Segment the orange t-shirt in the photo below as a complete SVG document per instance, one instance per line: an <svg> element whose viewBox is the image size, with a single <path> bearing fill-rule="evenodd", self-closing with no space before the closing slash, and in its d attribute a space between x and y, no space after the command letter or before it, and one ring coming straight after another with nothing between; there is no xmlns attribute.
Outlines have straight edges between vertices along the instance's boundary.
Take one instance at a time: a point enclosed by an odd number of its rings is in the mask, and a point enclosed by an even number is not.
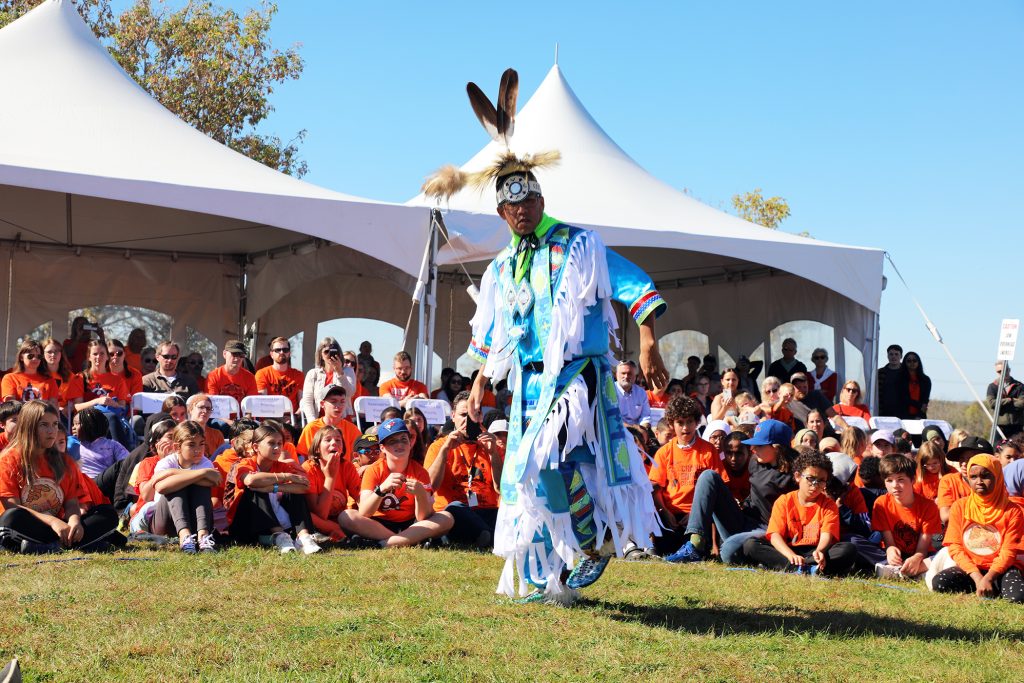
<svg viewBox="0 0 1024 683"><path fill-rule="evenodd" d="M0 390L4 401L13 399L25 402L36 399L47 401L51 399L59 400L60 392L56 383L52 377L45 377L37 373L32 374L12 372L4 375L0 383Z"/></svg>
<svg viewBox="0 0 1024 683"><path fill-rule="evenodd" d="M23 506L64 520L64 505L67 500L75 499L80 501L82 497L80 478L83 476L77 464L67 455L63 456L65 471L59 482L55 480L53 471L44 458L34 462L34 476L31 484L26 481L22 472L21 453L15 446L0 454L0 499L15 499Z"/></svg>
<svg viewBox="0 0 1024 683"><path fill-rule="evenodd" d="M101 396L108 395L126 403L129 399L127 384L124 376L108 372L95 374L90 381L86 381L84 373L76 373L69 382L72 386L68 388L68 398L80 398L84 402L93 400Z"/></svg>
<svg viewBox="0 0 1024 683"><path fill-rule="evenodd" d="M933 535L943 533L938 508L933 501L919 495L915 495L913 504L908 508L903 506L890 494L886 494L876 499L872 514L872 530L892 533L895 545L905 559L916 553L921 534Z"/></svg>
<svg viewBox="0 0 1024 683"><path fill-rule="evenodd" d="M255 376L244 368L240 368L236 375L230 375L223 366L219 366L209 373L206 378L207 392L212 395L223 395L232 397L240 404L244 397L258 394Z"/></svg>
<svg viewBox="0 0 1024 683"><path fill-rule="evenodd" d="M719 455L710 443L697 437L693 445L687 448L678 444L677 439L673 438L656 452L653 465L649 473L650 481L664 491L663 499L666 507L673 513L683 512L688 514L691 510L696 479L704 470L715 469L720 460Z"/></svg>
<svg viewBox="0 0 1024 683"><path fill-rule="evenodd" d="M936 501L938 494L940 480L942 475L925 472L922 477L922 481L915 481L914 488L915 495L922 496L932 501Z"/></svg>
<svg viewBox="0 0 1024 683"><path fill-rule="evenodd" d="M441 483L436 492L434 506L435 511L444 510L450 503L459 502L469 505L469 491L476 494L477 508L494 509L498 507L500 498L493 485L493 473L491 460L476 443L466 443L450 449L448 453ZM442 437L435 440L429 447L426 453L424 467L429 468L436 458L448 437ZM470 481L471 470L475 474Z"/></svg>
<svg viewBox="0 0 1024 683"><path fill-rule="evenodd" d="M955 472L943 476L939 481L937 498L935 502L940 509L944 507L952 507L955 501L971 495L972 491L959 472Z"/></svg>
<svg viewBox="0 0 1024 683"><path fill-rule="evenodd" d="M838 541L840 536L840 519L836 503L825 494L820 494L809 507L802 505L799 500L799 491L792 491L779 497L773 506L766 537L770 540L773 535L780 534L790 547L807 546L816 546L819 542L821 533L829 533L833 544Z"/></svg>
<svg viewBox="0 0 1024 683"><path fill-rule="evenodd" d="M848 405L838 403L833 405L833 409L836 415L846 417L858 417L870 422L871 417L868 406L862 404Z"/></svg>
<svg viewBox="0 0 1024 683"><path fill-rule="evenodd" d="M341 459L338 472L334 479L328 518L333 521L346 509L355 508L358 504L361 488L361 479L354 465L346 459ZM310 488L307 494L319 495L324 491L325 476L318 462L311 459L303 463L302 467L310 481Z"/></svg>
<svg viewBox="0 0 1024 683"><path fill-rule="evenodd" d="M856 486L850 486L842 497L842 502L853 514L858 515L868 513L866 502L860 489Z"/></svg>
<svg viewBox="0 0 1024 683"><path fill-rule="evenodd" d="M404 382L394 378L384 383L379 386L379 396L391 396L400 402L406 398L418 395L429 396L428 388L422 383L412 379Z"/></svg>
<svg viewBox="0 0 1024 683"><path fill-rule="evenodd" d="M221 485L211 488L211 497L219 499L223 499L228 476L234 464L240 460L240 456L237 453L234 448L228 448L223 451L213 461L214 467L221 475Z"/></svg>
<svg viewBox="0 0 1024 683"><path fill-rule="evenodd" d="M415 497L406 491L406 487L402 485L385 496L373 517L392 522L407 522L415 518ZM362 476L361 490L371 491L385 481L391 473L386 462L386 457L382 456L379 460L367 467ZM419 481L430 491L430 478L428 472L418 463L410 459L404 474L408 477Z"/></svg>
<svg viewBox="0 0 1024 683"><path fill-rule="evenodd" d="M750 473L749 468L744 468L741 474L737 475L731 474L726 467L723 460L719 457L716 462L716 470L720 475L736 501L740 503L746 500L750 492Z"/></svg>
<svg viewBox="0 0 1024 683"><path fill-rule="evenodd" d="M1024 514L1017 505L1009 505L1003 516L990 525L984 525L965 518L966 498L955 501L951 508L943 545L948 547L950 556L962 570L968 573L978 570L985 572L992 570L1000 575L1014 565L1020 567L1023 563L1017 560L1017 554L1024 539Z"/></svg>
<svg viewBox="0 0 1024 683"><path fill-rule="evenodd" d="M124 351L124 361L126 366L133 369L138 372L141 378L142 365L141 354L133 352L132 350L125 346Z"/></svg>
<svg viewBox="0 0 1024 683"><path fill-rule="evenodd" d="M268 366L257 371L255 378L257 388L259 392L264 392L269 395L279 395L288 397L292 402L294 411L298 412L304 381L303 372L290 368L282 372L277 370L272 366Z"/></svg>
<svg viewBox="0 0 1024 683"><path fill-rule="evenodd" d="M204 427L204 434L205 452L208 457L211 456L224 444L225 440L223 432L208 425Z"/></svg>
<svg viewBox="0 0 1024 683"><path fill-rule="evenodd" d="M667 393L657 393L651 390L647 390L646 394L651 408L665 408L669 400L669 397Z"/></svg>
<svg viewBox="0 0 1024 683"><path fill-rule="evenodd" d="M4 431L0 433L0 452L8 446L10 442L9 435Z"/></svg>
<svg viewBox="0 0 1024 683"><path fill-rule="evenodd" d="M142 392L143 388L142 373L130 367L128 375L122 375L125 379L129 396Z"/></svg>
<svg viewBox="0 0 1024 683"><path fill-rule="evenodd" d="M138 513L147 501L143 499L141 492L142 485L150 480L153 476L155 472L155 467L162 457L159 454L147 457L140 461L137 467L135 483L136 494L139 496L131 512L132 516Z"/></svg>
<svg viewBox="0 0 1024 683"><path fill-rule="evenodd" d="M309 456L312 443L315 436L325 425L324 418L318 418L305 426L295 447L298 453L304 456ZM358 428L351 422L343 419L336 427L341 431L345 448L344 452L340 454L345 460L349 460L355 444L362 434Z"/></svg>
<svg viewBox="0 0 1024 683"><path fill-rule="evenodd" d="M298 464L290 460L278 460L272 461L269 468L264 470L258 466L256 455L238 460L228 478L228 484L225 488L225 504L229 524L232 522L239 502L246 488L244 481L245 477L249 474L260 472L265 473L295 473L305 475L305 473Z"/></svg>
<svg viewBox="0 0 1024 683"><path fill-rule="evenodd" d="M110 501L99 489L94 480L79 470L80 477L79 482L81 493L79 501L84 511L98 505L109 505Z"/></svg>

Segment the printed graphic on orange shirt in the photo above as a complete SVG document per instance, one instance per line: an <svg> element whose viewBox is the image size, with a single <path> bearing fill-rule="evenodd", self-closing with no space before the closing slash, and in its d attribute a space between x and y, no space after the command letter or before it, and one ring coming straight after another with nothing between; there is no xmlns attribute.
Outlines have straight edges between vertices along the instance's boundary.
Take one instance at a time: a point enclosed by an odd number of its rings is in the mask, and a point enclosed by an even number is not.
<svg viewBox="0 0 1024 683"><path fill-rule="evenodd" d="M975 554L981 556L988 556L997 554L999 550L1001 539L1001 535L997 529L988 525L981 525L976 523L972 523L963 531L963 542L966 549Z"/></svg>
<svg viewBox="0 0 1024 683"><path fill-rule="evenodd" d="M63 490L56 481L50 478L37 478L30 484L25 485L22 489L21 494L22 505L35 511L51 514L58 516L63 507L64 499L64 494Z"/></svg>
<svg viewBox="0 0 1024 683"><path fill-rule="evenodd" d="M282 377L268 383L268 393L272 395L282 395L293 399L298 396L299 391L297 383L289 377Z"/></svg>
<svg viewBox="0 0 1024 683"><path fill-rule="evenodd" d="M393 492L389 492L384 497L381 502L379 509L382 512L386 512L394 510L399 510L404 502L409 499L405 496L398 497Z"/></svg>
<svg viewBox="0 0 1024 683"><path fill-rule="evenodd" d="M898 520L893 525L892 532L896 547L902 548L916 548L920 535L920 533L911 526L902 520Z"/></svg>
<svg viewBox="0 0 1024 683"><path fill-rule="evenodd" d="M23 388L21 396L21 400L25 402L33 400L38 400L42 398L42 395L40 391L30 383Z"/></svg>
<svg viewBox="0 0 1024 683"><path fill-rule="evenodd" d="M790 541L790 545L794 546L811 545L817 544L820 539L820 524L816 518L803 526L800 533L794 536Z"/></svg>

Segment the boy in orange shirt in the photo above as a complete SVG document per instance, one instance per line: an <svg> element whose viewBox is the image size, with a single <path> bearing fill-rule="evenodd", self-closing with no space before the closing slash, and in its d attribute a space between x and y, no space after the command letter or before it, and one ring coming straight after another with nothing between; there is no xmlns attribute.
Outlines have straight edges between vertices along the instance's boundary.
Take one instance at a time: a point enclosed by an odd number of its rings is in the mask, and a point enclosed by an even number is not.
<svg viewBox="0 0 1024 683"><path fill-rule="evenodd" d="M354 443L363 435L354 424L343 417L344 413L347 408L346 392L345 388L339 385L330 384L318 389L316 397L322 416L307 424L304 428L295 447L299 455L307 457L311 455L311 445L317 432L326 426L331 426L340 431L343 437L343 447L341 457L349 461L353 452Z"/></svg>
<svg viewBox="0 0 1024 683"><path fill-rule="evenodd" d="M679 395L670 401L664 417L672 423L675 437L657 451L649 475L650 480L654 486L654 502L665 528L661 536L653 538L656 553L663 556L671 555L681 548L688 538L684 533L688 523L697 479L703 471L714 469L719 461L718 452L710 443L701 439L697 434L697 425L702 413L699 405L693 398Z"/></svg>
<svg viewBox="0 0 1024 683"><path fill-rule="evenodd" d="M876 565L876 575L881 576L894 575L898 577L915 578L925 574L930 564L929 558L934 554L935 539L941 535L942 527L937 506L934 502L923 496L915 494L914 486L917 464L912 460L902 455L888 455L881 458L880 469L888 493L875 500L872 517L872 529L881 532L886 559Z"/></svg>
<svg viewBox="0 0 1024 683"><path fill-rule="evenodd" d="M409 401L419 398L424 399L429 397L429 390L424 384L412 379L412 365L411 356L404 350L394 356L393 364L394 378L380 385L378 394L383 397L390 396L396 399L403 410L407 407Z"/></svg>
<svg viewBox="0 0 1024 683"><path fill-rule="evenodd" d="M856 558L856 548L852 543L836 542L840 535L838 506L825 493L826 484L832 473L832 462L820 452L807 450L799 455L794 464L794 477L798 483L798 490L781 495L774 504L767 531L767 538L751 538L744 543L744 552L754 561L770 569L782 570L793 568L802 573L835 575L840 576L849 572Z"/></svg>
<svg viewBox="0 0 1024 683"><path fill-rule="evenodd" d="M986 439L975 436L967 436L960 442L959 446L947 452L947 460L958 462L958 471L944 476L939 481L938 494L936 502L940 512L940 517L944 526L948 521L951 507L957 500L971 496L971 488L968 484L967 462L976 454L994 455L994 450L992 446Z"/></svg>
<svg viewBox="0 0 1024 683"><path fill-rule="evenodd" d="M383 457L364 471L358 510L343 510L338 521L343 530L351 536L356 535L385 547L410 546L443 535L452 528L454 522L450 513L434 511L432 493L429 487L430 477L426 470L410 458L411 442L406 424L401 418L390 418L379 425L377 433Z"/></svg>

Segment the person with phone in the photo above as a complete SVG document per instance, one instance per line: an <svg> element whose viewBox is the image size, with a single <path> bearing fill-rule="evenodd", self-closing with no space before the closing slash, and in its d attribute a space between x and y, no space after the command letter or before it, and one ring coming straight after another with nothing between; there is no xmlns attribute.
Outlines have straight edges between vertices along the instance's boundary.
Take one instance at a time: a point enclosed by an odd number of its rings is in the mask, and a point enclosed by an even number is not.
<svg viewBox="0 0 1024 683"><path fill-rule="evenodd" d="M734 401L739 389L739 375L735 369L728 369L721 375L722 392L715 396L711 404L709 420L725 420L738 417L739 409Z"/></svg>
<svg viewBox="0 0 1024 683"><path fill-rule="evenodd" d="M503 454L494 435L482 429L481 424L469 419L469 391L462 391L453 398L452 431L432 443L427 452L425 463L435 495L434 510L448 512L454 519L454 526L449 535L453 542L468 544L481 549L490 549L493 545L493 538L500 500L499 485L503 462Z"/></svg>

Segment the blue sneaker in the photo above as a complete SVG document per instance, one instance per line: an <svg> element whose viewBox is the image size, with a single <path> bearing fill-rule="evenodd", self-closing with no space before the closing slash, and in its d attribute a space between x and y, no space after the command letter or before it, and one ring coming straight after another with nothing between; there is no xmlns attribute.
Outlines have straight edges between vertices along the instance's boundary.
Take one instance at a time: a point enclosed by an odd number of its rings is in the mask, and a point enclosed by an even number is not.
<svg viewBox="0 0 1024 683"><path fill-rule="evenodd" d="M193 555L197 554L198 547L197 546L197 536L194 533L180 540L180 548L183 553Z"/></svg>
<svg viewBox="0 0 1024 683"><path fill-rule="evenodd" d="M672 554L665 557L666 561L674 563L685 563L700 562L704 560L703 554L693 546L692 542L687 541L679 550Z"/></svg>
<svg viewBox="0 0 1024 683"><path fill-rule="evenodd" d="M611 555L602 555L597 560L586 557L579 562L570 574L566 581L566 585L571 589L576 590L589 586L596 582L601 576L606 568L611 558Z"/></svg>

